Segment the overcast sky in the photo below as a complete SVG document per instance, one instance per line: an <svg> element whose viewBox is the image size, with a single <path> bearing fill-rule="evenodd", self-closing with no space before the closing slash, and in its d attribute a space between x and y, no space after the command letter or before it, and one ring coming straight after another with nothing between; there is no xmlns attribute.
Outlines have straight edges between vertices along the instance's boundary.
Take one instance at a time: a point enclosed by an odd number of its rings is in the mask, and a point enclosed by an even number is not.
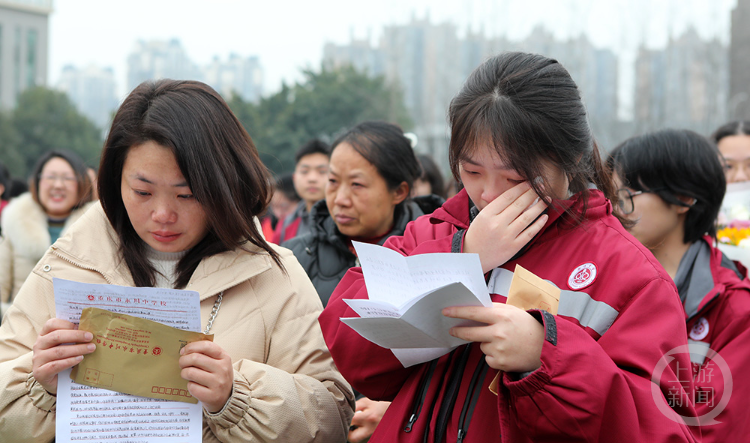
<svg viewBox="0 0 750 443"><path fill-rule="evenodd" d="M266 92L277 89L282 79L295 81L301 67L319 65L325 42L347 43L352 35L358 38L369 37L376 43L384 25L408 23L412 16L422 19L428 14L433 23L450 21L458 25L460 31L483 29L487 35L503 34L517 40L525 37L536 24L543 24L561 38L586 32L596 46L611 48L621 53L623 63L629 63L636 47L643 42L652 47L663 47L670 34L677 35L692 23L703 37L717 37L727 43L729 32L729 14L737 0L382 0L366 2L351 0L282 1L234 0L139 0L118 1L96 0L53 0L54 11L50 17L50 85L55 86L64 66L69 64L82 68L90 64L113 68L121 95L125 93L126 59L138 39L180 39L189 57L198 64L206 64L216 55L225 60L230 52L243 56L258 55L266 73ZM621 78L621 87L628 88L628 78Z"/></svg>

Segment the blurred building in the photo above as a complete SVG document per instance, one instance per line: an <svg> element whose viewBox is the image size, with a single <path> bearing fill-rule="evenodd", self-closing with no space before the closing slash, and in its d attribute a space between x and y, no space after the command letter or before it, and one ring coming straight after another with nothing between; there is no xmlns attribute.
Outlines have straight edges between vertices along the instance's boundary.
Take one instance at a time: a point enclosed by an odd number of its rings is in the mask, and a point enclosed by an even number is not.
<svg viewBox="0 0 750 443"><path fill-rule="evenodd" d="M112 68L101 68L94 66L90 66L84 69L79 69L72 66L66 66L63 70L56 88L65 92L81 113L95 123L100 129L105 130L110 126L112 115L118 105L115 80Z"/></svg>
<svg viewBox="0 0 750 443"><path fill-rule="evenodd" d="M35 86L46 86L47 78L48 48L48 17L52 10L52 0L0 0L0 109L9 109L15 106L17 97L23 90Z"/></svg>
<svg viewBox="0 0 750 443"><path fill-rule="evenodd" d="M507 43L505 50L518 50L540 54L556 59L564 66L578 86L587 111L594 135L602 147L606 150L619 140L615 135L619 124L617 114L619 105L617 92L619 79L618 70L618 58L612 50L596 48L585 35L567 40L556 39L551 32L540 26L534 29L526 39L517 43Z"/></svg>
<svg viewBox="0 0 750 443"><path fill-rule="evenodd" d="M356 39L352 38L351 43L344 45L338 45L331 43L324 44L323 57L324 63L331 67L337 68L343 65L352 65L358 72L366 72L372 76L377 76L385 74L385 63L383 51L378 48L371 46L370 39Z"/></svg>
<svg viewBox="0 0 750 443"><path fill-rule="evenodd" d="M386 26L383 31L379 47L384 54L386 79L397 84L402 88L405 104L415 124L414 130L419 140L417 151L429 154L440 164L447 165L447 154L449 139L449 132L446 120L448 105L465 80L459 64L453 61L458 60L461 48L456 26L449 23L431 24L428 18L420 20L413 18L409 24Z"/></svg>
<svg viewBox="0 0 750 443"><path fill-rule="evenodd" d="M243 100L248 101L255 102L259 101L263 92L263 69L257 56L245 57L241 57L232 53L227 61L221 61L217 56L204 70L203 76L204 80L228 100L233 94L238 94Z"/></svg>
<svg viewBox="0 0 750 443"><path fill-rule="evenodd" d="M190 60L178 38L167 41L138 41L134 49L128 57L127 62L128 67L127 78L127 91L129 92L144 81L166 78L182 80L202 80L202 73L196 64Z"/></svg>
<svg viewBox="0 0 750 443"><path fill-rule="evenodd" d="M378 48L371 47L369 40L354 40L348 45L326 44L324 51L324 62L335 66L347 63L374 75L384 74L387 80L397 83L403 91L405 104L415 123L414 131L419 138L418 151L428 153L447 170L449 134L447 111L451 100L471 72L486 59L503 51L520 50L539 53L557 59L568 69L580 88L597 138L607 144L613 143L613 127L617 126L618 59L612 51L595 48L585 36L566 41L558 40L542 27L538 27L523 41L510 41L504 37L488 38L481 32L468 31L461 37L453 24L431 24L428 19L419 20L413 18L409 24L384 27Z"/></svg>
<svg viewBox="0 0 750 443"><path fill-rule="evenodd" d="M750 25L750 0L737 0L737 4L731 14L731 39L729 51L729 95L727 107L728 118L733 120L737 119L750 120Z"/></svg>
<svg viewBox="0 0 750 443"><path fill-rule="evenodd" d="M728 50L718 39L706 41L699 36L695 29L690 27L678 39L671 39L665 49L655 50L641 48L636 59L635 70L635 102L634 116L636 131L641 133L669 127L690 129L703 134L708 134L725 121L729 86Z"/></svg>

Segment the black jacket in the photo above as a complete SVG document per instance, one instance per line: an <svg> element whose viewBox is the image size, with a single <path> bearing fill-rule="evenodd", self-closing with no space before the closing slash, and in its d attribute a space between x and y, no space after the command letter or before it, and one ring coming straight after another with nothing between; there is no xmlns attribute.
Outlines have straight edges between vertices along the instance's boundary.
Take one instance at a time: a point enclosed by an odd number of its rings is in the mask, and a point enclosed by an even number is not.
<svg viewBox="0 0 750 443"><path fill-rule="evenodd" d="M333 291L348 269L359 265L356 256L349 251L347 238L339 232L327 208L325 200L321 200L314 205L311 211L312 226L310 233L287 240L281 245L292 251L308 275L316 289L325 307ZM443 201L440 197L433 195L412 199L397 207L394 216L394 228L379 242L381 246L389 237L403 235L406 225L411 221L424 214L441 206Z"/></svg>

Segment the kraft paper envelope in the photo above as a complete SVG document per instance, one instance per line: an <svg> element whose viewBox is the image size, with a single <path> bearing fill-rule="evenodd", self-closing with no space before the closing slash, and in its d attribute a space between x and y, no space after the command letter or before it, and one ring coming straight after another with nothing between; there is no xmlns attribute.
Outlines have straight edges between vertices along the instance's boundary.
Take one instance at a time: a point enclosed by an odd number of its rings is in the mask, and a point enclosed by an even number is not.
<svg viewBox="0 0 750 443"><path fill-rule="evenodd" d="M537 276L531 272L516 264L515 271L510 286L506 302L506 304L518 307L524 310L537 309L544 310L554 315L557 314L560 296L561 292L559 288ZM497 395L498 393L498 386L500 373L498 373L492 381L489 387L490 391Z"/></svg>
<svg viewBox="0 0 750 443"><path fill-rule="evenodd" d="M85 357L71 372L71 379L76 383L144 397L155 398L192 403L197 403L197 399L191 396L187 390L187 381L180 376L181 369L178 362L181 348L191 342L203 340L213 341L213 336L196 332L180 330L157 322L96 308L90 307L83 310L80 319L79 329L91 332L94 336L93 341L96 345L96 350Z"/></svg>
<svg viewBox="0 0 750 443"><path fill-rule="evenodd" d="M561 290L560 289L517 264L515 270L510 286L506 302L506 304L518 307L524 310L537 309L544 310L554 315L557 314Z"/></svg>

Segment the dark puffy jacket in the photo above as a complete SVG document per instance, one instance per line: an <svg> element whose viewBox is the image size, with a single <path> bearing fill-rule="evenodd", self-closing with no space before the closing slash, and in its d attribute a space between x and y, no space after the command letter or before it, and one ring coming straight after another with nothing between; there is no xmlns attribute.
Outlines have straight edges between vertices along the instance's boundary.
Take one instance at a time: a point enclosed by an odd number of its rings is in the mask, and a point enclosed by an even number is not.
<svg viewBox="0 0 750 443"><path fill-rule="evenodd" d="M290 239L281 245L292 250L314 285L324 306L339 282L349 268L359 265L356 256L349 251L347 238L339 232L327 208L325 200L321 200L314 205L311 211L312 224L310 233ZM418 197L396 208L394 227L378 244L382 245L389 237L403 235L407 224L411 221L425 214L425 210L435 209L441 206L443 201L439 196L432 195L423 197Z"/></svg>

